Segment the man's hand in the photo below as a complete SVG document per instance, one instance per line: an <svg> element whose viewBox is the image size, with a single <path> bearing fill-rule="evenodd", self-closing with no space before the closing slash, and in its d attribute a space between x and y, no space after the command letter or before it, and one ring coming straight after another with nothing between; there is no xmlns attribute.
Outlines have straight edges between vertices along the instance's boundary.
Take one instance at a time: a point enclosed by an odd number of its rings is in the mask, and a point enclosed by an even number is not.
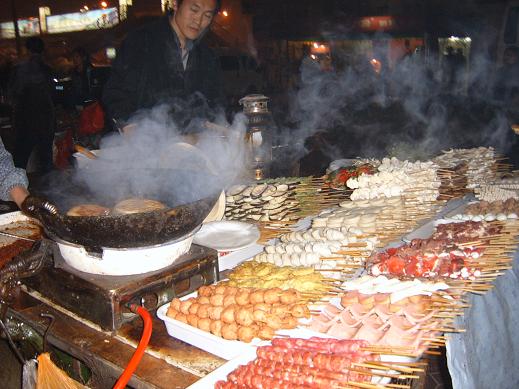
<svg viewBox="0 0 519 389"><path fill-rule="evenodd" d="M12 199L17 205L21 210L21 208L22 204L29 195L29 193L25 187L19 186L14 186L10 191L10 195Z"/></svg>

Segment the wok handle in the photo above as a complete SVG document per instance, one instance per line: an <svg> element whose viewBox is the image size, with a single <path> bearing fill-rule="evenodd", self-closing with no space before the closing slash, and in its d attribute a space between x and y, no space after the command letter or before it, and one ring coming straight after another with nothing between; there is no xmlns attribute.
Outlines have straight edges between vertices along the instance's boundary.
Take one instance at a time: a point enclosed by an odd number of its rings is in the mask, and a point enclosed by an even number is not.
<svg viewBox="0 0 519 389"><path fill-rule="evenodd" d="M28 215L35 218L40 219L42 214L47 214L55 217L58 213L57 207L48 201L38 197L32 196L28 196L24 201L21 206L22 211Z"/></svg>

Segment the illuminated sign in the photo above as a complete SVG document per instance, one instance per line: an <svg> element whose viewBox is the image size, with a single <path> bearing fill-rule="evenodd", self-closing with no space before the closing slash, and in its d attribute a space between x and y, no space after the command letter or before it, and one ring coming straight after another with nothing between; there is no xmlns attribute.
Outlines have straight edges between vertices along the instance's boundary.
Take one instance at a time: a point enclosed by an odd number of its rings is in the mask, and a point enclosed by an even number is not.
<svg viewBox="0 0 519 389"><path fill-rule="evenodd" d="M49 7L39 7L39 16L41 32L47 32L46 18L51 14L50 9Z"/></svg>
<svg viewBox="0 0 519 389"><path fill-rule="evenodd" d="M390 16L376 16L374 17L364 17L360 19L359 23L361 30L366 31L389 31L395 29L396 25L394 18Z"/></svg>
<svg viewBox="0 0 519 389"><path fill-rule="evenodd" d="M108 8L106 9L101 9L84 12L72 13L59 15L49 16L46 19L48 33L59 33L75 31L109 28L119 23L117 8Z"/></svg>
<svg viewBox="0 0 519 389"><path fill-rule="evenodd" d="M40 33L39 18L31 18L29 19L22 19L18 20L18 27L20 36L24 37L36 35ZM15 30L13 22L5 22L0 24L0 38L6 39L10 39L15 37Z"/></svg>

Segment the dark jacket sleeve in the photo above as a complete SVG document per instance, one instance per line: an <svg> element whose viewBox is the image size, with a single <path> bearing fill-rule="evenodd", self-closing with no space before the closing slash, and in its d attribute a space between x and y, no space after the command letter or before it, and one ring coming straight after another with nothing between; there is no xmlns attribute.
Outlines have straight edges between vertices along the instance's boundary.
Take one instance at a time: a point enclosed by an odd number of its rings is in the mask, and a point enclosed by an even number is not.
<svg viewBox="0 0 519 389"><path fill-rule="evenodd" d="M209 63L210 69L209 74L212 74L210 79L211 84L208 89L210 90L208 97L212 106L219 107L225 107L225 98L223 84L223 77L219 58L215 55L213 51L209 49L209 56L210 60Z"/></svg>
<svg viewBox="0 0 519 389"><path fill-rule="evenodd" d="M111 75L104 89L102 99L107 114L110 119L114 119L123 124L138 109L139 99L139 94L143 64L143 59L145 55L145 36L137 32L129 35L124 41L120 48L111 70Z"/></svg>

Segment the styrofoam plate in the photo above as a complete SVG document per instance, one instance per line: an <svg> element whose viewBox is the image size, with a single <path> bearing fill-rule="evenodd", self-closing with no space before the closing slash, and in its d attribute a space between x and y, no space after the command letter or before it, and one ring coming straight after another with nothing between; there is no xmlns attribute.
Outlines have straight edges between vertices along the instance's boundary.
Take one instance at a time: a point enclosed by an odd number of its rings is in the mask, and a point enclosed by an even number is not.
<svg viewBox="0 0 519 389"><path fill-rule="evenodd" d="M196 244L202 245L220 251L233 251L245 248L254 245L260 237L260 232L256 225L249 223L234 221L218 221L209 223L203 225L199 232L195 235L194 242Z"/></svg>

